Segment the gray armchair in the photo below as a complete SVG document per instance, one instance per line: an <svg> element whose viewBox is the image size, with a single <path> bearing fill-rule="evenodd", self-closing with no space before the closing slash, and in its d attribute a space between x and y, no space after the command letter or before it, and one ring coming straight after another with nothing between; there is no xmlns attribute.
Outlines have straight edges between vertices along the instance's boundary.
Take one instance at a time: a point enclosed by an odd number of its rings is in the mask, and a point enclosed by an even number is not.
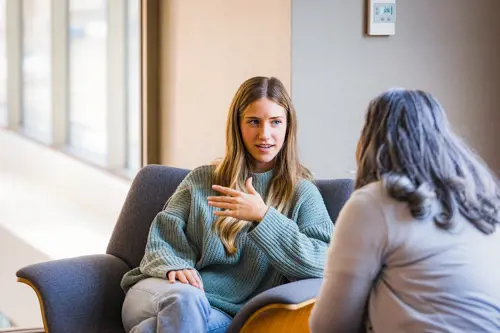
<svg viewBox="0 0 500 333"><path fill-rule="evenodd" d="M70 259L56 260L24 267L17 272L18 281L25 283L32 287L39 298L45 331L49 333L124 333L121 318L121 309L124 298L124 294L120 287L120 279L130 268L138 266L143 256L150 225L156 215L190 170L154 165L150 165L143 168L134 179L107 248L106 254L85 256ZM235 317L227 332L255 332L276 331L275 326L287 332L285 324L292 325L296 333L307 327L307 318L321 283L321 279L311 279L289 283L269 290L258 295L247 303ZM353 191L353 180L344 180L321 180L317 182L332 220L335 221L340 210Z"/></svg>

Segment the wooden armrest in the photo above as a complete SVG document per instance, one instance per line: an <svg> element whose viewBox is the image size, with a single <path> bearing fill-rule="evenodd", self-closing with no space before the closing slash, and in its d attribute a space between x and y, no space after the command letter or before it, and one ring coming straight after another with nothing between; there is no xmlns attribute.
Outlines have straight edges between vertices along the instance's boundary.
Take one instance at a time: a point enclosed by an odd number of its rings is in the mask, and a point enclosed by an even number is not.
<svg viewBox="0 0 500 333"><path fill-rule="evenodd" d="M25 284L32 288L36 295L39 302L40 310L42 315L43 325L43 329L24 329L26 330L21 329L17 331L16 330L8 331L8 330L5 332L26 333L42 333L47 332L47 324L43 302L40 294L38 290L34 285L32 282L27 279L23 278L17 278L17 281L21 283ZM3 332L0 328L0 333Z"/></svg>
<svg viewBox="0 0 500 333"><path fill-rule="evenodd" d="M240 333L262 333L266 332L281 333L304 333L309 332L309 328L308 323L310 314L316 300L317 299L313 298L298 304L270 304L260 309L251 316L244 325Z"/></svg>

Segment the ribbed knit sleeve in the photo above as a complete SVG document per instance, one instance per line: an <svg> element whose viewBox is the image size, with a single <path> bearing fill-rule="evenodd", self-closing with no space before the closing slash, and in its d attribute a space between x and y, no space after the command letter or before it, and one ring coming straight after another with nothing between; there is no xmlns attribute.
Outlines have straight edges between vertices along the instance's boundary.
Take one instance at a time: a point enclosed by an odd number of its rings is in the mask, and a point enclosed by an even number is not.
<svg viewBox="0 0 500 333"><path fill-rule="evenodd" d="M290 280L303 279L307 278L322 277L329 243L333 232L333 225L321 195L316 187L311 182L304 182L298 191L295 208L290 219L271 207L261 222L249 233L249 237L266 255L274 267Z"/></svg>
<svg viewBox="0 0 500 333"><path fill-rule="evenodd" d="M185 233L186 223L189 220L191 197L188 179L182 183L167 203L165 209L156 216L151 225L144 256L141 262L140 267L141 272L153 277L165 277L168 271L186 269L194 267L197 256L197 252L195 248L188 240Z"/></svg>

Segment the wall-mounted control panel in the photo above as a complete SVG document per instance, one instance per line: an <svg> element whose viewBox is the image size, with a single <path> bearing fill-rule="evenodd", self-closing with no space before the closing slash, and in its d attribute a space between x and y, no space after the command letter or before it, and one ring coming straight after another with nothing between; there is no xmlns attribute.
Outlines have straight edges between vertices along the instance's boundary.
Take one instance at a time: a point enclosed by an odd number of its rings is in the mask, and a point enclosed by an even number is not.
<svg viewBox="0 0 500 333"><path fill-rule="evenodd" d="M368 35L381 36L395 35L396 10L396 0L368 0L368 25L367 23L368 31Z"/></svg>

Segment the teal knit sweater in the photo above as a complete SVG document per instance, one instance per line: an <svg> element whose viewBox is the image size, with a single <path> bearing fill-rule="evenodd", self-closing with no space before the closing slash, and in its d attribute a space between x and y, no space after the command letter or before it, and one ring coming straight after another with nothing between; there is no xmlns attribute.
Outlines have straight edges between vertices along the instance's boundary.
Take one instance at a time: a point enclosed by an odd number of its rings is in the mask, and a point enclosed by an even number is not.
<svg viewBox="0 0 500 333"><path fill-rule="evenodd" d="M121 285L125 291L140 280L150 277L166 278L167 271L194 268L199 272L209 304L234 316L245 303L257 294L290 280L322 277L328 245L333 231L333 225L318 189L311 181L301 180L296 188L292 206L288 217L271 207L261 222L242 230L236 240L237 254L228 255L218 235L211 230L216 218L212 213L217 209L208 205L207 197L219 194L212 190L214 171L214 166L203 166L193 170L181 183L166 205L165 209L156 216L151 225L144 256L139 266L124 275ZM252 174L254 187L265 200L272 175L272 171L258 174Z"/></svg>

